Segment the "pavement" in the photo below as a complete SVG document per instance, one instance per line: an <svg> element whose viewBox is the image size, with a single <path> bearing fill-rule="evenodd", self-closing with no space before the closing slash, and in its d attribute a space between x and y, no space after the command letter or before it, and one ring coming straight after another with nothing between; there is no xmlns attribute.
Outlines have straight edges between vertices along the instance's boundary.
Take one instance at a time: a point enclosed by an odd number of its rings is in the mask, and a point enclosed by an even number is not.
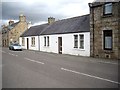
<svg viewBox="0 0 120 90"><path fill-rule="evenodd" d="M0 50L1 53L2 51L2 87L5 88L118 88L118 85L120 85L120 82L118 82L118 61L116 60L101 59L88 57L73 56L69 55L56 54L43 52L35 51L24 50L22 51L14 51L10 50L7 48L2 48L2 50Z"/></svg>

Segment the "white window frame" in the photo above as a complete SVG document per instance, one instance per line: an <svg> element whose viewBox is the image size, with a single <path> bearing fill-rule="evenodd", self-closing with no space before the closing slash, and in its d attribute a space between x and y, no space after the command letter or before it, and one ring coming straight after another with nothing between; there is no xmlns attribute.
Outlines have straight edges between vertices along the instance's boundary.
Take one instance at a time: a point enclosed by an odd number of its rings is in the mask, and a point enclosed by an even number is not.
<svg viewBox="0 0 120 90"><path fill-rule="evenodd" d="M46 36L44 36L44 46L46 46Z"/></svg>
<svg viewBox="0 0 120 90"><path fill-rule="evenodd" d="M75 35L74 36L74 48L78 48L78 36L77 34ZM77 38L75 38L76 36Z"/></svg>
<svg viewBox="0 0 120 90"><path fill-rule="evenodd" d="M31 46L35 46L35 37L31 37Z"/></svg>
<svg viewBox="0 0 120 90"><path fill-rule="evenodd" d="M49 46L50 45L49 36L47 36L47 46Z"/></svg>
<svg viewBox="0 0 120 90"><path fill-rule="evenodd" d="M84 41L85 37L84 39L84 34L79 34L79 47L80 49L84 49L85 47L85 43L84 45L85 42ZM83 42L83 47L81 47L81 42ZM83 36L83 38L80 37Z"/></svg>

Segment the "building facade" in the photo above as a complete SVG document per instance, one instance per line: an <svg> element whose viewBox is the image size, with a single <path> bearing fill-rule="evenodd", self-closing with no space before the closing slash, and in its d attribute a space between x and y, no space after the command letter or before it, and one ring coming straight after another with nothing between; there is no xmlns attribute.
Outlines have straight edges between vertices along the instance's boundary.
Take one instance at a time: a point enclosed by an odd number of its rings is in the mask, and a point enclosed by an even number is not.
<svg viewBox="0 0 120 90"><path fill-rule="evenodd" d="M120 59L120 2L92 2L94 3L89 3L90 11L90 54L92 57L107 58L116 59Z"/></svg>
<svg viewBox="0 0 120 90"><path fill-rule="evenodd" d="M26 17L22 14L20 14L19 19L19 21L15 23L13 22L15 21L10 20L9 23L9 25L5 26L5 24L2 28L2 46L4 47L8 47L10 44L15 43L19 43L19 38L22 33L26 30L28 29L28 25L26 21Z"/></svg>
<svg viewBox="0 0 120 90"><path fill-rule="evenodd" d="M8 41L9 43L8 38L8 29L7 25L2 25L2 46L4 47L8 46Z"/></svg>
<svg viewBox="0 0 120 90"><path fill-rule="evenodd" d="M41 24L43 25L33 26L31 27L20 36L19 41L19 42L23 49L34 50L40 51L40 34L44 29L45 28L49 25L47 24Z"/></svg>
<svg viewBox="0 0 120 90"><path fill-rule="evenodd" d="M66 19L57 21L50 25L49 27L45 28L45 29L40 35L40 51L56 53L61 54L66 54L82 56L90 56L90 32L89 15L82 15L84 16L80 16Z"/></svg>
<svg viewBox="0 0 120 90"><path fill-rule="evenodd" d="M40 38L40 43L41 41L40 46L40 51L46 52L50 52L54 53L63 54L75 55L80 56L90 56L90 32L84 32L80 33L73 33L63 34L47 35L41 35Z"/></svg>
<svg viewBox="0 0 120 90"><path fill-rule="evenodd" d="M21 46L22 44L23 49L36 50L45 52L49 52L61 54L79 55L80 56L90 56L90 26L89 15L90 14L86 15L70 18L62 20L56 21L55 22L55 18L50 17L49 19L48 17L48 23L36 26L34 26L29 29L22 35L21 34L20 41Z"/></svg>

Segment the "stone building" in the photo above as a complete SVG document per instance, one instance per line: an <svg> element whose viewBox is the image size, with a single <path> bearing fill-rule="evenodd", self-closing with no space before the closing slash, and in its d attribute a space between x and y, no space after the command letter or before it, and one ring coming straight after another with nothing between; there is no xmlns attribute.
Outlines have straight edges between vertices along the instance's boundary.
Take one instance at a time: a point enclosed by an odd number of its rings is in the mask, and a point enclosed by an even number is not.
<svg viewBox="0 0 120 90"><path fill-rule="evenodd" d="M8 46L8 26L6 25L2 25L2 45L3 47Z"/></svg>
<svg viewBox="0 0 120 90"><path fill-rule="evenodd" d="M22 34L19 41L20 41L20 45L21 45L23 49L35 50L45 52L49 52L61 54L66 54L82 56L90 56L90 20L89 14L86 15L75 17L69 18L61 20L55 21L55 18L52 17L48 18L48 23L43 24L35 26L30 27L26 32Z"/></svg>
<svg viewBox="0 0 120 90"><path fill-rule="evenodd" d="M13 23L15 22L11 20L9 21L9 25L6 25L8 26L3 25L2 30L2 46L5 47L9 46L9 44L14 43L19 43L19 38L22 33L26 30L28 29L28 25L26 21L26 17L22 14L20 14L19 19L19 21L15 23Z"/></svg>
<svg viewBox="0 0 120 90"><path fill-rule="evenodd" d="M90 49L90 54L92 57L107 58L116 59L120 59L120 2L92 2L94 3L89 3L90 11L90 43L91 41L90 45L91 51Z"/></svg>

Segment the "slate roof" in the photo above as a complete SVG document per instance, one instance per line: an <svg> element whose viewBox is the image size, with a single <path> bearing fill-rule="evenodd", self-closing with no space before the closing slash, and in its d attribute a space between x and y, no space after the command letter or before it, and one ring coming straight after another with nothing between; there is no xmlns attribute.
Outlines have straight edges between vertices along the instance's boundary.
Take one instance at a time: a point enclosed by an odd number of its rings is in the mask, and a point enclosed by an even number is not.
<svg viewBox="0 0 120 90"><path fill-rule="evenodd" d="M34 26L31 27L22 34L21 37L34 36L38 36L44 28L48 26L48 24L44 24L40 25Z"/></svg>
<svg viewBox="0 0 120 90"><path fill-rule="evenodd" d="M41 32L41 35L46 35L55 34L59 34L72 33L85 32L89 32L90 30L90 20L89 13L88 15L80 16L71 18L58 21L57 21L50 25Z"/></svg>
<svg viewBox="0 0 120 90"><path fill-rule="evenodd" d="M17 23L13 23L13 24L8 26L8 30L10 30L14 28L19 22L15 22Z"/></svg>
<svg viewBox="0 0 120 90"><path fill-rule="evenodd" d="M20 22L15 22L17 23L14 23L10 26L14 27Z"/></svg>
<svg viewBox="0 0 120 90"><path fill-rule="evenodd" d="M59 34L71 33L86 32L90 32L90 20L89 13L88 15L80 16L66 19L57 21L52 24L49 25L48 23L46 24L39 25L37 26L33 26L22 34L21 37L32 36L44 35Z"/></svg>

